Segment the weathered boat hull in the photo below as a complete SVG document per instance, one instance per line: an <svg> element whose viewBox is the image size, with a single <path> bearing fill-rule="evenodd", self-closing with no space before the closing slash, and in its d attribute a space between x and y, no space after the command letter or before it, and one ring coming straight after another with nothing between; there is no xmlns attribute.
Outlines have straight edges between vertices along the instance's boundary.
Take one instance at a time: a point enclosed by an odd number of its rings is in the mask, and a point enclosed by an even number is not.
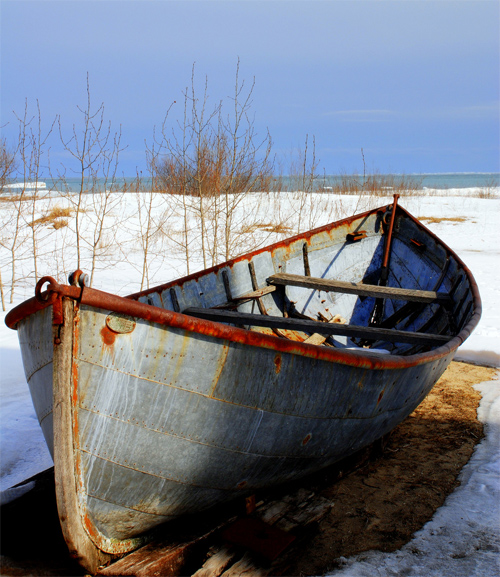
<svg viewBox="0 0 500 577"><path fill-rule="evenodd" d="M125 299L83 287L49 284L49 290L11 313L9 324L18 328L25 369L39 420L54 458L66 540L85 566L92 567L101 553L116 554L135 548L149 529L184 514L194 512L277 483L295 479L329 465L380 438L404 419L426 396L480 317L480 300L474 280L460 259L407 213L399 209L392 250L389 285L450 294L451 304L442 315L439 305L420 306L393 327L416 331L423 326L433 333L449 335L448 342L419 351L417 344L380 341L378 350L353 346L360 340L336 335L332 347L310 345L299 341L307 336L302 332L273 334L270 329L237 327L183 315L176 310L222 306L230 300L267 286L266 278L278 272L358 282L380 269L384 242L383 212L371 211L237 259L201 273ZM352 294L334 294L291 287L238 303L238 311L283 317L285 298L302 317L339 314L354 325L366 324L376 299ZM388 319L404 305L395 299L388 301L383 316ZM367 233L358 243L352 234L362 229Z"/></svg>

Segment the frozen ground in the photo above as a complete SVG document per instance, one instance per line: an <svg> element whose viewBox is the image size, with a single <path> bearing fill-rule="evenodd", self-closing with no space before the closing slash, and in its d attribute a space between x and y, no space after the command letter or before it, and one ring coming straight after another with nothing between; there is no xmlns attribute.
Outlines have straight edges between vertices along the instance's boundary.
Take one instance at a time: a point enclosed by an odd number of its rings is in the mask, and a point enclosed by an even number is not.
<svg viewBox="0 0 500 577"><path fill-rule="evenodd" d="M413 540L399 551L389 554L370 552L342 561L342 567L331 574L346 576L464 576L498 577L500 571L500 389L498 380L478 385L483 396L478 417L486 424L486 436L477 447L472 458L461 473L461 484L423 529L416 534ZM479 286L483 303L483 314L479 326L459 350L456 359L500 368L500 226L500 199L468 198L467 191L461 190L459 195L449 191L444 195L422 196L401 199L401 204L419 218L456 252L471 270ZM0 435L1 461L0 489L3 501L15 495L9 488L52 465L42 434L35 416L25 379L16 333L8 329L3 322L6 313L0 313ZM130 260L115 258L112 266L97 271L96 287L127 294L139 289L138 262L131 273ZM179 275L182 265L178 257L158 263L154 282L166 281ZM346 199L342 208L347 215L366 206L356 207L354 199ZM31 295L33 288L19 290L14 304ZM54 264L47 262L40 274L54 274ZM261 208L263 222L269 222L269 208ZM334 196L318 195L326 203L335 202ZM389 199L378 199L377 204L390 203ZM135 258L140 260L140 250Z"/></svg>

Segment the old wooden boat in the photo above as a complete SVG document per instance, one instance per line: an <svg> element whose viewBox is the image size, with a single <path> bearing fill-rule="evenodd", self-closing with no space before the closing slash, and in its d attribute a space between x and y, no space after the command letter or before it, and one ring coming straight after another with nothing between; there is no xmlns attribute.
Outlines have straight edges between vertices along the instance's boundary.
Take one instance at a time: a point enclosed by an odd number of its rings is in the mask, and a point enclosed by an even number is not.
<svg viewBox="0 0 500 577"><path fill-rule="evenodd" d="M82 271L71 274L69 285L61 285L49 276L38 281L34 297L10 311L5 322L18 331L25 371L40 424L54 460L59 517L71 553L89 570L140 545L148 531L162 523L321 469L377 440L401 422L426 396L478 322L481 310L479 292L471 273L457 255L397 203L397 195L393 203L317 229L245 255L215 267L125 298L86 287Z"/></svg>

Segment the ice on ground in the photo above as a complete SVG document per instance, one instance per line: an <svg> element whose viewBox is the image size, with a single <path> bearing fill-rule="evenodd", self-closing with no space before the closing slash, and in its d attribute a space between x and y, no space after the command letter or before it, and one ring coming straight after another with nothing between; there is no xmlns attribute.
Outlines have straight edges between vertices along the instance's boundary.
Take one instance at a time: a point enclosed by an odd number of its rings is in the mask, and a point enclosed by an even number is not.
<svg viewBox="0 0 500 577"><path fill-rule="evenodd" d="M1 369L0 388L0 429L1 433L0 442L0 465L1 469L0 484L0 491L3 491L52 466L52 461L33 407L29 390L25 377L22 360L16 333L8 329L4 324L5 313L1 313L0 318L0 365Z"/></svg>

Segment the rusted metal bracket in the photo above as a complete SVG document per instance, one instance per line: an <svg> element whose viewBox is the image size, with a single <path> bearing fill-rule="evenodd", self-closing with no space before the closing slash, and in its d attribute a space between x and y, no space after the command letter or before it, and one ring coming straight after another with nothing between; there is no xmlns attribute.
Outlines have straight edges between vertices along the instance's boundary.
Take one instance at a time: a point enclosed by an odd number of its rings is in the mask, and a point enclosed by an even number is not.
<svg viewBox="0 0 500 577"><path fill-rule="evenodd" d="M35 289L35 300L40 306L40 308L44 308L47 306L52 305L52 326L59 326L63 324L64 320L62 306L62 296L55 291L51 290L51 286L57 285L56 281L51 276L43 276L37 283ZM54 342L59 345L60 339L55 336ZM43 287L47 283L49 283L47 290L42 292Z"/></svg>
<svg viewBox="0 0 500 577"><path fill-rule="evenodd" d="M52 305L52 326L60 326L64 324L64 319L62 301L62 297L58 294L57 297L54 301Z"/></svg>
<svg viewBox="0 0 500 577"><path fill-rule="evenodd" d="M90 282L89 275L85 273L79 269L78 269L72 273L68 276L68 281L71 286L79 286L83 288L85 286L89 286Z"/></svg>
<svg viewBox="0 0 500 577"><path fill-rule="evenodd" d="M367 236L367 232L364 230L359 230L361 231L357 231L350 233L349 232L346 236L346 240L349 242L356 242L361 240Z"/></svg>
<svg viewBox="0 0 500 577"><path fill-rule="evenodd" d="M35 298L38 303L46 306L52 303L56 296L51 288L58 285L53 277L49 276L43 276L37 283L35 287ZM42 289L46 283L50 283L49 284L46 291L42 292Z"/></svg>

